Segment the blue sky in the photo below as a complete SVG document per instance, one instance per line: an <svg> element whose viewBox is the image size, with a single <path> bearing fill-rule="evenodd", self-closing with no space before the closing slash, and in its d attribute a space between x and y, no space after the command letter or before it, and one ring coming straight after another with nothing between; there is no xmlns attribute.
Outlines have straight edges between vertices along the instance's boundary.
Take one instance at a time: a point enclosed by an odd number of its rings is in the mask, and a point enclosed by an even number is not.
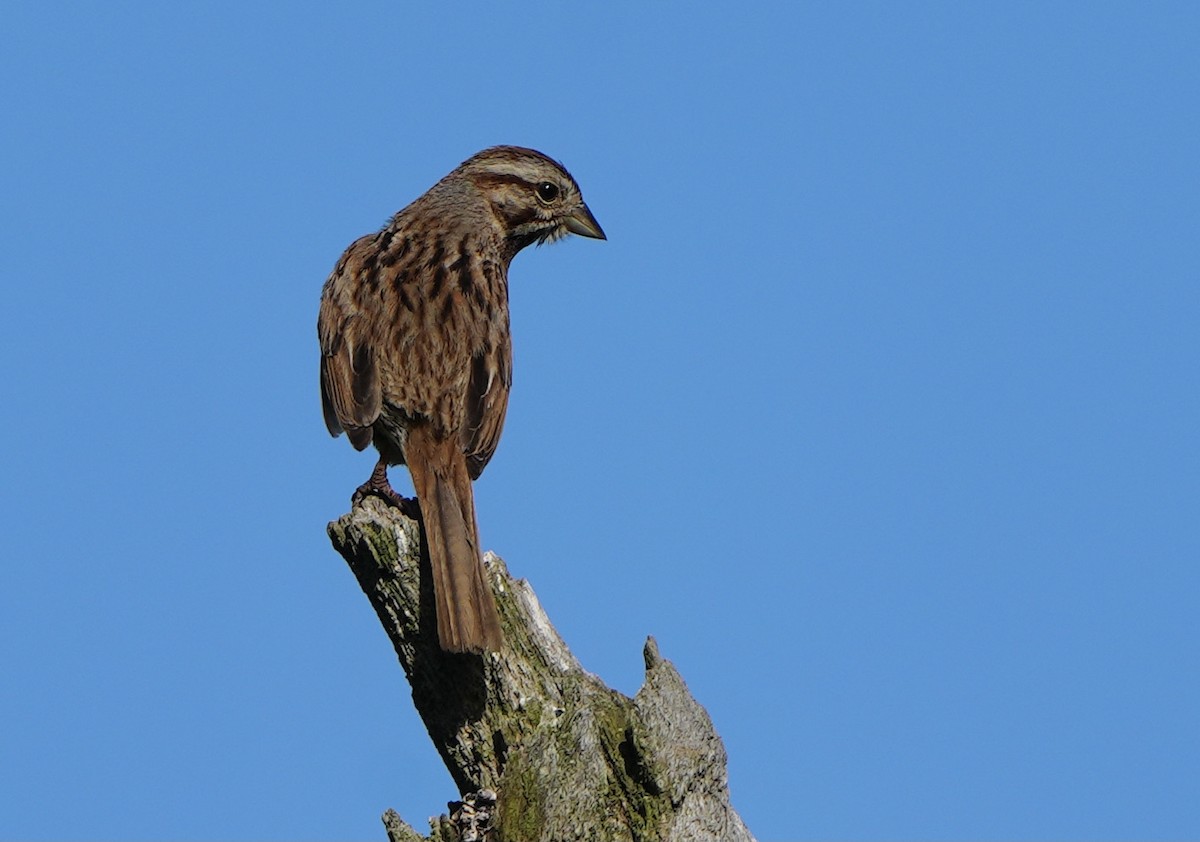
<svg viewBox="0 0 1200 842"><path fill-rule="evenodd" d="M12 4L0 34L4 295L0 635L0 839L382 840L379 813L391 806L419 827L455 793L413 710L401 670L356 583L323 534L373 462L324 432L316 389L318 290L341 251L478 149L501 142L534 146L565 162L610 238L525 251L510 271L516 379L503 442L476 489L483 542L530 582L582 663L624 693L640 686L642 640L652 633L713 717L729 751L732 800L758 839L1174 839L1199 837L1200 481L1198 88L1200 15L1192 4L464 4Z"/></svg>

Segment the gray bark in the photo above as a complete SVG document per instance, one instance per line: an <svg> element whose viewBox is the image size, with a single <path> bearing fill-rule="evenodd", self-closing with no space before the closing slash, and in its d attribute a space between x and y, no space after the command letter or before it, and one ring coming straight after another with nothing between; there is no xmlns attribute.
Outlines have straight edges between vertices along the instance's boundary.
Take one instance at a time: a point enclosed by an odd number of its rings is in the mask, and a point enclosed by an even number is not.
<svg viewBox="0 0 1200 842"><path fill-rule="evenodd" d="M415 705L463 797L450 816L433 820L433 835L422 838L390 810L383 818L392 842L419 840L493 839L502 842L626 842L753 842L753 838L729 803L725 750L705 710L691 696L675 667L661 656L652 637L644 644L645 682L633 699L609 688L580 665L551 624L527 581L511 579L503 562L490 552L484 559L505 632L505 650L483 656L445 653L438 646L427 557L421 551L419 524L371 496L328 527L333 544L347 561L392 641L410 683Z"/></svg>

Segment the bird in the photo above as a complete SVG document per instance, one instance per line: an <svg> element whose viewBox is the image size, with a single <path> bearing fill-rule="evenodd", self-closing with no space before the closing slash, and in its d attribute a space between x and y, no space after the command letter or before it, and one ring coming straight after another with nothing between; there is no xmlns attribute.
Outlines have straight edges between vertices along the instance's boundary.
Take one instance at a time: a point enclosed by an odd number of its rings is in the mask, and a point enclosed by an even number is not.
<svg viewBox="0 0 1200 842"><path fill-rule="evenodd" d="M334 438L344 432L358 452L373 444L380 455L369 479L354 492L353 503L373 494L408 512L411 502L390 487L388 466L406 465L411 476L431 569L439 646L446 652L499 652L504 642L495 600L485 578L472 487L496 451L503 426L512 382L512 353L507 274L512 259L526 246L552 242L570 234L603 240L608 238L584 201L578 183L560 163L535 149L496 145L470 157L396 215L380 231L358 238L344 251L322 288L318 320L321 400L326 427Z"/></svg>

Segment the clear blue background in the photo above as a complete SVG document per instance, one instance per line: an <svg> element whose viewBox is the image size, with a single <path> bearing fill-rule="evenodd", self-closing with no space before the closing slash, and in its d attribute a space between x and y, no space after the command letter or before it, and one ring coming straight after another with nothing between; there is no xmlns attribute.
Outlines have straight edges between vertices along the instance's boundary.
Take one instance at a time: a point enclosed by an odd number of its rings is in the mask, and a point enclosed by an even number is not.
<svg viewBox="0 0 1200 842"><path fill-rule="evenodd" d="M387 806L419 826L456 794L416 715L388 640L324 531L373 462L325 434L318 405L315 320L319 288L341 251L478 149L501 142L533 146L565 161L610 237L523 252L511 270L517 377L503 443L476 490L484 541L531 583L582 662L624 693L638 690L644 636L654 634L713 717L729 751L732 800L760 840L1200 838L1200 444L1200 260L1200 13L1194 3L521 4L26 2L6 6L0 40L3 110L0 253L3 272L0 626L0 839L379 840Z"/></svg>

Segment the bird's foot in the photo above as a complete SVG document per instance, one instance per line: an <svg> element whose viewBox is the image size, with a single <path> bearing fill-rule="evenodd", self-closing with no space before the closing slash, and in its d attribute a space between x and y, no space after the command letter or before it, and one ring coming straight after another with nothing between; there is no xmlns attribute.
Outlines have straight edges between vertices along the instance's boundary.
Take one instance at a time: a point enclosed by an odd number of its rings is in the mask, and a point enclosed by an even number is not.
<svg viewBox="0 0 1200 842"><path fill-rule="evenodd" d="M391 486L387 476L387 460L381 455L369 479L355 491L352 497L352 506L358 506L367 496L377 496L409 518L419 520L421 515L417 500L404 497L396 492Z"/></svg>
<svg viewBox="0 0 1200 842"><path fill-rule="evenodd" d="M411 519L420 519L420 510L416 499L404 497L394 490L385 479L381 484L373 478L357 488L352 497L352 506L359 506L363 500L370 496L378 497Z"/></svg>

